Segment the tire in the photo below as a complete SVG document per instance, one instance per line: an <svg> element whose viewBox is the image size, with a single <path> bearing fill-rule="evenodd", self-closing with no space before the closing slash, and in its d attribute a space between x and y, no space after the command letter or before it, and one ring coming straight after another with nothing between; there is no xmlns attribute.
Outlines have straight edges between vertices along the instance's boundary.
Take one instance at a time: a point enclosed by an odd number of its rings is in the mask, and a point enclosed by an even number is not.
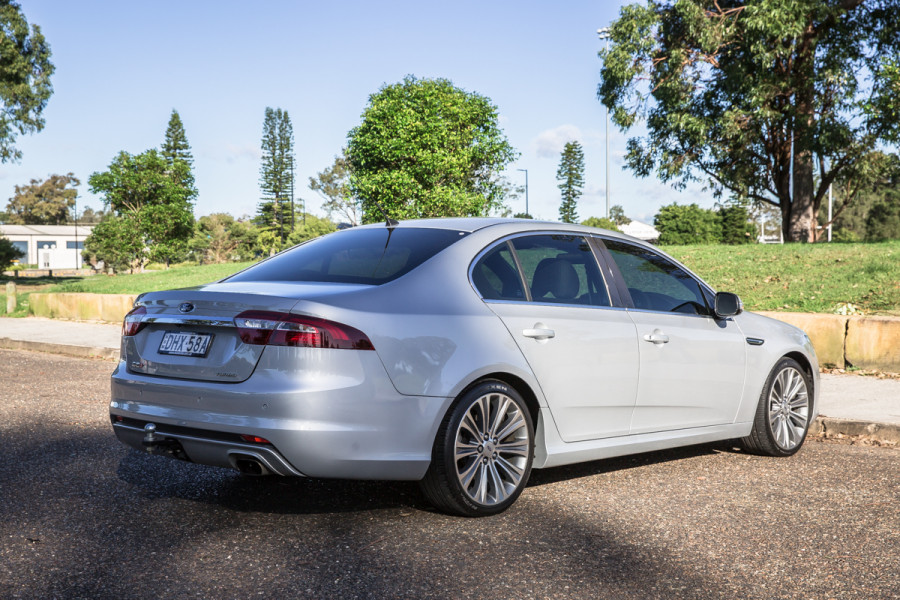
<svg viewBox="0 0 900 600"><path fill-rule="evenodd" d="M773 369L766 381L762 391L750 435L741 440L742 447L751 452L769 456L790 456L796 453L802 445L808 431L811 402L809 391L811 387L808 375L798 362L789 358L783 358Z"/></svg>
<svg viewBox="0 0 900 600"><path fill-rule="evenodd" d="M485 380L463 392L448 412L439 427L433 447L431 464L420 485L425 495L434 506L447 513L471 517L489 516L501 513L514 503L526 485L530 474L534 452L534 428L530 412L521 395L509 385L497 380Z"/></svg>

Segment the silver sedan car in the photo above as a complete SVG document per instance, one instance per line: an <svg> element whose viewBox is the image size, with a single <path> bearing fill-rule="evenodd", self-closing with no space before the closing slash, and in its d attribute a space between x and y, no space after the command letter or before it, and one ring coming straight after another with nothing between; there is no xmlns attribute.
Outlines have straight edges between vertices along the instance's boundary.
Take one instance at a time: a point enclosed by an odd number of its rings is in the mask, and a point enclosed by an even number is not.
<svg viewBox="0 0 900 600"><path fill-rule="evenodd" d="M112 376L110 411L113 429L121 441L139 450L187 461L236 469L245 474L331 478L418 480L427 499L446 512L470 516L494 515L508 508L524 490L532 469L720 440L736 440L751 452L786 457L798 451L817 412L818 364L808 337L796 327L744 311L737 295L715 291L672 258L652 246L618 233L575 225L507 219L435 219L350 228L301 244L221 281L200 287L142 294L124 321L120 362Z"/></svg>

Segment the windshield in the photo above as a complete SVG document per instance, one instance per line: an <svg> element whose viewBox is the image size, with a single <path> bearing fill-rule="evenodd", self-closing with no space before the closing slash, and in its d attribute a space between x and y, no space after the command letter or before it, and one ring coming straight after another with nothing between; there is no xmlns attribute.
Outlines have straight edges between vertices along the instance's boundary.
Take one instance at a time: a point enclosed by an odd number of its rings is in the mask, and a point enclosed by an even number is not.
<svg viewBox="0 0 900 600"><path fill-rule="evenodd" d="M464 236L464 231L424 228L396 228L392 230L385 228L350 229L320 237L286 251L225 279L230 282L273 281L348 283L377 285L391 281L405 274Z"/></svg>

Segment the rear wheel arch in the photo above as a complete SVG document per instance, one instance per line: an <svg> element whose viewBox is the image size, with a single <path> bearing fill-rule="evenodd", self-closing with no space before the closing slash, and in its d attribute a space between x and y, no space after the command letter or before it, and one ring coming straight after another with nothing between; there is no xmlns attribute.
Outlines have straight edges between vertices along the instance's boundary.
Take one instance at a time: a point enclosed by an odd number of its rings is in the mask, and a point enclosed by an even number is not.
<svg viewBox="0 0 900 600"><path fill-rule="evenodd" d="M537 429L540 413L540 405L537 396L529 384L519 377L507 372L495 372L480 376L464 387L455 397L457 399L474 387L484 382L491 380L498 380L510 386L521 395L527 406L535 428ZM448 411L452 408L452 404Z"/></svg>

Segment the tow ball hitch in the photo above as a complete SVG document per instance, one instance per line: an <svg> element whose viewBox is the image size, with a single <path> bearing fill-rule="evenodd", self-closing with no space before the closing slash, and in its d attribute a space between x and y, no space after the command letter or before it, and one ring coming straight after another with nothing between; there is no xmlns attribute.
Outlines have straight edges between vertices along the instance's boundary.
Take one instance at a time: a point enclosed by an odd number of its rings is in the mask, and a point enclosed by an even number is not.
<svg viewBox="0 0 900 600"><path fill-rule="evenodd" d="M147 423L144 427L145 434L142 441L142 445L147 452L151 454L156 454L169 455L186 461L187 458L180 444L177 440L169 439L162 437L156 433L156 425L152 423Z"/></svg>

